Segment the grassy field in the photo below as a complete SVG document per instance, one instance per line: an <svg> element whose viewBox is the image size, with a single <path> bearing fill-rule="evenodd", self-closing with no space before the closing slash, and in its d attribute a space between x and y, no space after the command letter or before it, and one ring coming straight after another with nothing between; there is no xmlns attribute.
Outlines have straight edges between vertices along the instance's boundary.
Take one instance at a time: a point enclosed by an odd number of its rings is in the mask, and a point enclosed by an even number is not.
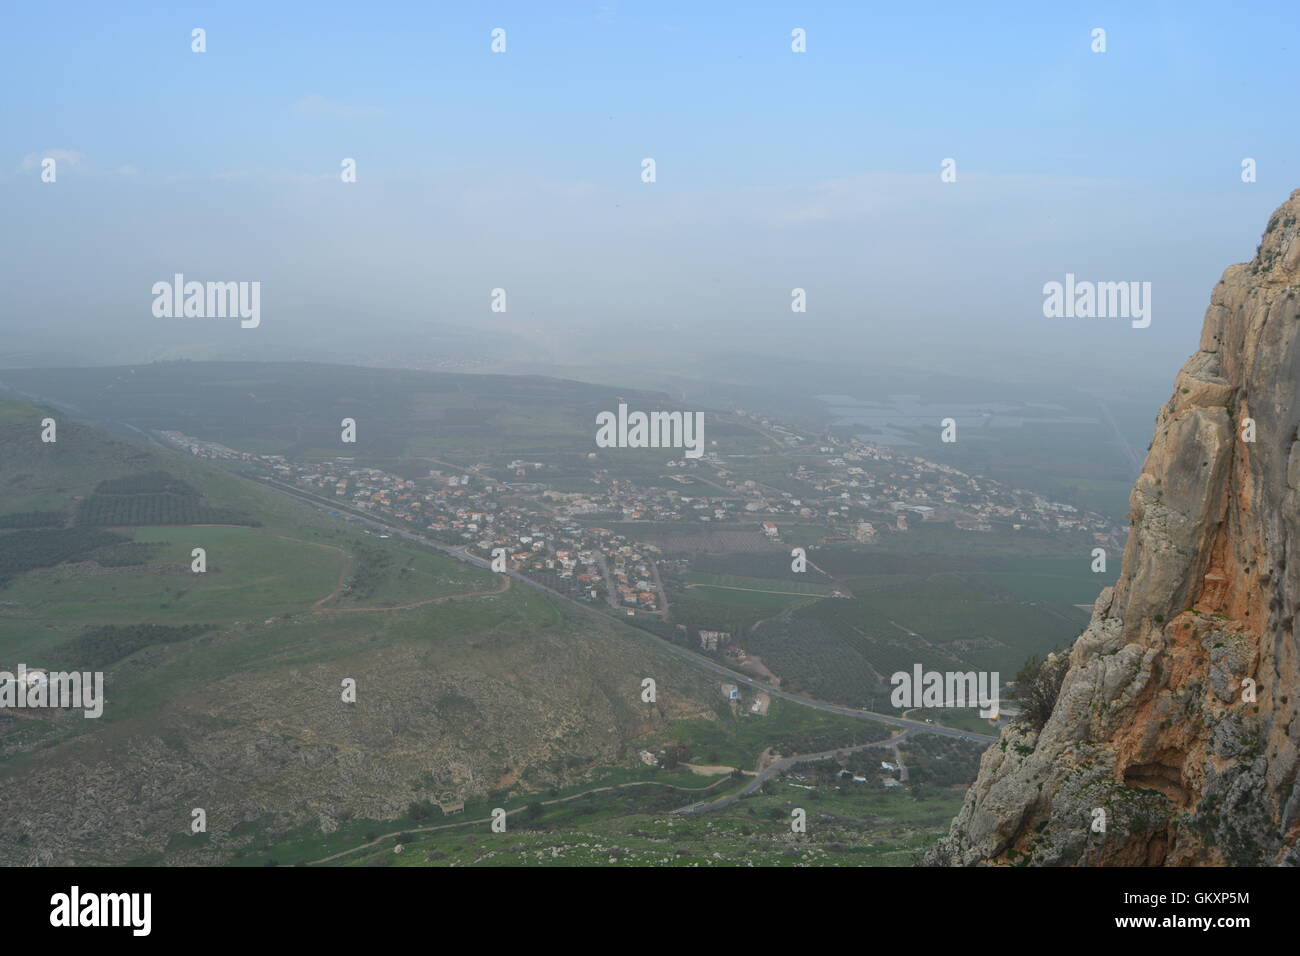
<svg viewBox="0 0 1300 956"><path fill-rule="evenodd" d="M995 725L987 719L979 717L978 708L917 708L904 713L908 718L916 720L928 720L940 725L966 731L988 735L996 735L998 731ZM1001 675L1001 682L1011 679L1014 675ZM1005 690L1002 695L1005 699Z"/></svg>
<svg viewBox="0 0 1300 956"><path fill-rule="evenodd" d="M690 604L725 606L733 605L749 611L772 613L806 605L832 592L826 585L797 580L772 580L739 575L715 574L705 571L687 571L685 592L680 596L684 602L680 609L685 617L693 617L685 612Z"/></svg>
<svg viewBox="0 0 1300 956"><path fill-rule="evenodd" d="M721 574L693 571L686 574L687 585L696 586L709 586L712 590L729 589L787 595L828 596L833 589L825 585L815 583L785 580L777 581L726 574Z"/></svg>
<svg viewBox="0 0 1300 956"><path fill-rule="evenodd" d="M1009 679L1026 659L1069 644L1087 624L1088 612L1074 605L1091 602L1103 582L1089 572L1086 561L1071 557L981 560L968 557L952 562L957 567L997 567L997 571L947 570L930 573L915 571L868 574L854 571L844 555L837 557L837 584L852 591L852 600L824 599L774 615L744 635L743 643L793 688L820 698L856 706L880 705L887 695L889 674L921 664L928 669L998 671ZM908 558L905 567L923 567L924 558Z"/></svg>
<svg viewBox="0 0 1300 956"><path fill-rule="evenodd" d="M1051 603L1064 605L1091 604L1101 589L1114 583L1120 563L1120 555L1110 555L1107 573L1094 573L1090 570L1091 556L1086 553L1076 557L1007 558L999 562L996 570L961 574L964 580L1008 593L1026 601Z"/></svg>
<svg viewBox="0 0 1300 956"><path fill-rule="evenodd" d="M97 623L148 621L159 623L213 622L257 619L304 610L336 589L347 560L344 550L320 543L287 538L249 528L192 526L136 528L131 533L136 542L157 544L146 566L105 569L83 563L31 572L0 590L7 616L43 622L66 621ZM191 549L204 548L207 554L207 573L191 572Z"/></svg>
<svg viewBox="0 0 1300 956"><path fill-rule="evenodd" d="M973 667L1013 672L1027 656L1057 647L1074 638L1087 622L1087 614L1069 605L1051 605L1022 601L982 588L959 572L925 576L898 575L853 581L854 601L823 601L806 612L823 620L873 636L886 647L902 640L905 647L925 651L936 664L945 658ZM923 657L904 659L880 660L883 674L906 668Z"/></svg>
<svg viewBox="0 0 1300 956"><path fill-rule="evenodd" d="M696 585L689 588L688 592L702 600L718 604L735 604L743 607L776 612L790 608L804 605L815 599L812 595L795 595L765 590L757 590Z"/></svg>
<svg viewBox="0 0 1300 956"><path fill-rule="evenodd" d="M431 551L404 543L396 539L381 539L376 535L362 535L347 543L353 558L346 589L323 606L328 607L395 607L445 597L449 595L491 591L498 583L489 573Z"/></svg>

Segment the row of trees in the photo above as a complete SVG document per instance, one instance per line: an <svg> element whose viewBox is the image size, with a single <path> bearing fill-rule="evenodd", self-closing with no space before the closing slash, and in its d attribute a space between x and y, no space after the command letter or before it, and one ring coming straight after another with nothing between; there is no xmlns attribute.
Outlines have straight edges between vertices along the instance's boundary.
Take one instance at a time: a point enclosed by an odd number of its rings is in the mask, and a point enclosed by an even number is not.
<svg viewBox="0 0 1300 956"><path fill-rule="evenodd" d="M132 495L94 495L82 502L78 508L77 521L79 525L96 527L117 526L206 524L227 524L255 526L259 523L243 513L232 509L206 507L199 498L167 493Z"/></svg>
<svg viewBox="0 0 1300 956"><path fill-rule="evenodd" d="M357 563L348 583L350 597L354 600L364 600L373 597L375 590L382 581L385 573L392 560L391 554L383 548L358 540L355 545L354 552Z"/></svg>
<svg viewBox="0 0 1300 956"><path fill-rule="evenodd" d="M54 566L65 562L84 559L97 549L127 541L126 537L115 533L81 527L67 529L45 530L20 530L0 536L0 585L29 570Z"/></svg>
<svg viewBox="0 0 1300 956"><path fill-rule="evenodd" d="M100 482L97 486L94 493L98 495L129 495L166 493L198 498L198 491L183 480L176 478L164 471L154 471L129 475Z"/></svg>
<svg viewBox="0 0 1300 956"><path fill-rule="evenodd" d="M174 626L147 624L111 625L89 629L80 636L58 647L55 651L56 656L68 666L81 669L101 669L148 646L178 642L195 637L211 629L213 625L197 624Z"/></svg>
<svg viewBox="0 0 1300 956"><path fill-rule="evenodd" d="M0 515L0 529L15 529L59 527L64 523L65 516L62 512L52 511L30 511Z"/></svg>
<svg viewBox="0 0 1300 956"><path fill-rule="evenodd" d="M201 524L229 524L255 526L260 523L235 509L207 507L199 493L192 485L164 471L154 471L129 475L100 482L92 495L79 505L77 515L77 524L102 527L107 526Z"/></svg>

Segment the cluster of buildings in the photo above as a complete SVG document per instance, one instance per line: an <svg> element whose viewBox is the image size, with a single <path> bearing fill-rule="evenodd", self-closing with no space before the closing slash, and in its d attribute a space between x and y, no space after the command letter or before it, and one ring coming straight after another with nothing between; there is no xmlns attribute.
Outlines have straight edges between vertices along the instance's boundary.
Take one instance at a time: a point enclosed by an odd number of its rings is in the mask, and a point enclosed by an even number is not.
<svg viewBox="0 0 1300 956"><path fill-rule="evenodd" d="M1124 531L1106 516L989 479L970 475L955 468L858 440L827 437L788 443L783 453L791 459L788 483L807 489L799 492L768 487L755 480L731 477L741 466L729 463L719 471L722 486L743 496L742 513L755 518L767 518L760 526L769 537L778 538L782 518L831 528L831 539L869 544L884 534L909 532L915 522L951 522L958 530L989 533L998 524L1012 531L1034 530L1052 533L1083 533L1097 543L1122 547ZM763 426L765 433L789 435L789 430L753 415L740 414Z"/></svg>
<svg viewBox="0 0 1300 956"><path fill-rule="evenodd" d="M176 431L163 431L158 434L170 444L197 457L218 460L257 461L272 459L282 463L286 460L281 456L264 456L246 452L240 452L218 443L195 438Z"/></svg>
<svg viewBox="0 0 1300 956"><path fill-rule="evenodd" d="M168 430L161 437L196 456L255 463L278 480L355 510L410 526L412 530L490 560L504 551L510 567L582 600L607 603L630 614L666 614L669 605L660 578L661 547L638 536L637 525L711 524L759 530L771 543L806 545L839 541L869 545L884 536L908 533L917 522L949 522L962 531L987 532L995 528L1078 533L1099 544L1123 546L1122 529L1101 515L940 464L855 439L802 436L789 427L739 411L737 419L751 424L773 443L760 454L724 454L712 449L699 459L667 458L654 478L633 478L617 469L616 453L588 454L580 470L557 468L554 463L512 458L433 470L411 479L343 457L322 461L291 461L282 456L251 454ZM774 482L772 461L785 461L780 489L748 474L760 474Z"/></svg>

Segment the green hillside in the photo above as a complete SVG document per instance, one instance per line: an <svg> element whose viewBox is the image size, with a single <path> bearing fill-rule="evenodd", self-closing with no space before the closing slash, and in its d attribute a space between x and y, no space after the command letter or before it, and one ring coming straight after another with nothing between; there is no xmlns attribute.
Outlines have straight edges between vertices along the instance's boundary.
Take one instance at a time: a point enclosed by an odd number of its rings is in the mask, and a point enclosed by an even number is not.
<svg viewBox="0 0 1300 956"><path fill-rule="evenodd" d="M639 780L638 748L660 740L753 757L765 747L762 725L738 719L719 699L718 681L666 652L655 638L400 538L381 538L272 488L196 458L116 438L55 412L18 402L0 402L0 515L23 515L0 530L0 665L103 670L106 702L102 718L87 720L74 711L0 710L0 864L263 862L279 847L358 846L364 833L446 796L520 806L551 790L569 792L605 779ZM795 707L771 731L778 735L837 724ZM40 421L49 416L58 422L57 442L40 442ZM207 813L208 833L190 834L192 809ZM645 676L659 683L655 703L640 699ZM194 548L206 551L206 571L191 569ZM355 680L356 702L342 701L343 680Z"/></svg>

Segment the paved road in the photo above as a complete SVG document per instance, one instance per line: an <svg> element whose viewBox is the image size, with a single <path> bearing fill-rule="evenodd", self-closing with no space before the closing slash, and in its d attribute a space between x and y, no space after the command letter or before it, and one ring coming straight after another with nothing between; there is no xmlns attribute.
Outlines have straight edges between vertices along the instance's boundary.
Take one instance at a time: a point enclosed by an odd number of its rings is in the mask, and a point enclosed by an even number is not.
<svg viewBox="0 0 1300 956"><path fill-rule="evenodd" d="M731 682L745 685L816 710L908 729L977 742L992 743L997 740L996 736L971 732L821 701L783 690L717 663L699 654L644 631L639 632L655 639L663 650ZM484 569L490 569L490 562L467 552L463 549L439 543L401 528L389 526L342 504L327 500L272 479L264 479L261 483L294 496L323 510L345 513L357 518L364 524ZM547 587L517 572L503 572L523 584L541 590L607 622L611 620L610 616Z"/></svg>
<svg viewBox="0 0 1300 956"><path fill-rule="evenodd" d="M878 747L892 747L918 731L914 729L909 729L887 739L849 747L843 747L816 753L800 754L775 761L761 771L739 791L709 802L697 802L673 811L674 814L691 814L708 812L726 807L755 792L769 779L797 764L830 759L842 754Z"/></svg>
<svg viewBox="0 0 1300 956"><path fill-rule="evenodd" d="M728 679L811 708L850 717L883 723L908 729L979 742L992 743L997 740L995 736L976 733L910 719L887 715L824 702L786 691L728 668L678 645L661 640L663 649Z"/></svg>

